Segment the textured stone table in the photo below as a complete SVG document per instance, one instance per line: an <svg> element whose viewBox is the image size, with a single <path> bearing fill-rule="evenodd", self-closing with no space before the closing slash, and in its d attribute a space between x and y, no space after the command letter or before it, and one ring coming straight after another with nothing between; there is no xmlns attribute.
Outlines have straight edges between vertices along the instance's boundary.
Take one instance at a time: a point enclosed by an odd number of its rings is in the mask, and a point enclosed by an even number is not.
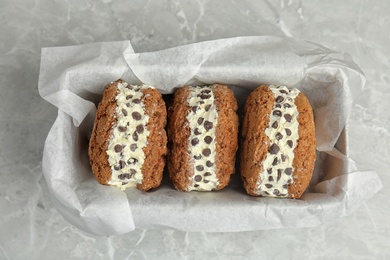
<svg viewBox="0 0 390 260"><path fill-rule="evenodd" d="M390 208L388 201L390 178L389 162L390 154L390 115L386 112L390 107L390 48L389 20L390 3L386 1L295 1L184 1L180 0L162 1L52 1L46 0L6 1L2 0L0 4L0 204L0 259L179 259L183 258L232 259L282 259L390 259L390 224L388 216ZM245 35L263 35L290 36L308 40L351 54L367 76L366 88L354 105L349 136L351 157L357 162L362 170L372 169L378 172L385 187L350 216L313 228L231 233L213 233L183 232L170 229L156 230L136 230L123 236L101 237L91 237L68 224L52 205L42 173L41 162L44 140L56 116L56 109L39 96L37 88L41 47L71 45L101 41L130 40L137 51L151 51L206 40Z"/></svg>

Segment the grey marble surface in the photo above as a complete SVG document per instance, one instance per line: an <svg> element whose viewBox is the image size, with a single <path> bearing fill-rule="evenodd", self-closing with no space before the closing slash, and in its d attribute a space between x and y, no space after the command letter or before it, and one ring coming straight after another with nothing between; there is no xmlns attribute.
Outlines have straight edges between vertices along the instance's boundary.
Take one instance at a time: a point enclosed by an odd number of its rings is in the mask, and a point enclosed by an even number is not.
<svg viewBox="0 0 390 260"><path fill-rule="evenodd" d="M295 1L184 1L180 0L148 1L58 1L40 0L12 1L0 0L0 188L0 259L198 259L202 258L219 259L386 259L390 258L390 224L388 216L390 207L388 203L390 176L389 164L390 152L390 115L386 112L390 107L390 75L390 33L390 3L386 1ZM372 169L378 172L385 186L376 196L365 203L350 216L313 228L230 233L183 232L170 229L136 230L125 235L108 237L94 237L83 233L66 222L52 205L41 169L41 159L44 141L57 113L56 109L39 96L37 87L41 47L72 45L100 41L131 40L136 51L157 50L199 41L245 35L285 35L313 41L337 50L351 54L367 76L366 88L354 105L349 136L351 157L358 163L361 169Z"/></svg>

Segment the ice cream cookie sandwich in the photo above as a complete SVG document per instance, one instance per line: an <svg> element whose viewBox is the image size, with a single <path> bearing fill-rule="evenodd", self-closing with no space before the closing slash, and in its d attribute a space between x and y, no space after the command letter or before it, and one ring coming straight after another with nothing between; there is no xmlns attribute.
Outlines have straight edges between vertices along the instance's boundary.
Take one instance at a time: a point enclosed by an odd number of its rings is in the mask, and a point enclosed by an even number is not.
<svg viewBox="0 0 390 260"><path fill-rule="evenodd" d="M201 191L220 190L229 184L230 176L235 170L235 156L238 145L238 117L236 113L237 105L233 92L224 85L215 84L210 86L194 87L186 86L181 88L175 93L173 102L168 111L168 135L170 151L168 158L168 168L171 179L176 189L183 191Z"/></svg>
<svg viewBox="0 0 390 260"><path fill-rule="evenodd" d="M316 145L313 112L309 102L303 93L295 88L290 89L284 86L266 86L262 85L250 94L245 105L242 128L242 142L240 171L246 193L255 196L282 197L299 198L308 186L312 175L316 156Z"/></svg>
<svg viewBox="0 0 390 260"><path fill-rule="evenodd" d="M89 146L90 163L94 174L99 183L118 187L124 190L129 187L136 187L141 190L149 190L160 185L167 152L167 138L164 128L166 124L166 107L161 95L155 88L145 85L131 85L121 80L109 84L105 89L102 99L98 107Z"/></svg>

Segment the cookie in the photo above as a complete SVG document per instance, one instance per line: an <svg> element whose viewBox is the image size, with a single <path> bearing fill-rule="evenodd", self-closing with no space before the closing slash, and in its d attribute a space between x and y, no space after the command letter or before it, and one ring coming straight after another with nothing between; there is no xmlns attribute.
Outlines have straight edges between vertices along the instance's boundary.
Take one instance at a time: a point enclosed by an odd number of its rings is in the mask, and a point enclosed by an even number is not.
<svg viewBox="0 0 390 260"><path fill-rule="evenodd" d="M238 128L237 103L235 98L233 92L224 85L215 84L211 86L194 87L186 86L180 89L175 93L173 101L168 111L168 135L169 143L168 168L171 180L177 190L186 191L202 191L219 190L227 186L230 180L230 175L234 173L235 169L235 156L238 146Z"/></svg>
<svg viewBox="0 0 390 260"><path fill-rule="evenodd" d="M245 105L241 135L242 141L240 167L241 176L245 190L249 195L257 196L300 198L303 193L308 186L313 172L316 155L316 145L313 112L309 102L303 93L296 88L290 89L284 86L266 86L262 85L250 94Z"/></svg>
<svg viewBox="0 0 390 260"><path fill-rule="evenodd" d="M102 99L98 107L89 145L89 154L92 170L99 183L118 187L124 190L129 187L134 187L146 191L158 187L161 183L167 150L167 136L164 128L166 124L166 107L161 95L155 88L146 85L136 86L119 80L109 84L105 89Z"/></svg>

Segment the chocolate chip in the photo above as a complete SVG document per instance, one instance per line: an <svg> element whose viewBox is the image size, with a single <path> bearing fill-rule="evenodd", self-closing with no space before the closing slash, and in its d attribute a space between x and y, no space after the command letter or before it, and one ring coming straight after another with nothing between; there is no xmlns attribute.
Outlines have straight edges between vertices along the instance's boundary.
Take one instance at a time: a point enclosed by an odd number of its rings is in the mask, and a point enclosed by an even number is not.
<svg viewBox="0 0 390 260"><path fill-rule="evenodd" d="M204 169L204 166L202 165L197 165L196 168L196 170L201 171L205 170Z"/></svg>
<svg viewBox="0 0 390 260"><path fill-rule="evenodd" d="M292 118L293 117L289 114L285 114L284 117L285 118L287 122L291 122Z"/></svg>
<svg viewBox="0 0 390 260"><path fill-rule="evenodd" d="M201 133L198 128L195 128L194 131L195 136L196 135L200 135Z"/></svg>
<svg viewBox="0 0 390 260"><path fill-rule="evenodd" d="M122 109L122 112L124 116L127 116L128 114L128 112L124 109Z"/></svg>
<svg viewBox="0 0 390 260"><path fill-rule="evenodd" d="M269 149L269 153L272 154L277 154L279 151L280 150L278 145L274 144L273 143Z"/></svg>
<svg viewBox="0 0 390 260"><path fill-rule="evenodd" d="M132 96L134 95L127 95L126 98L126 100L128 100L134 97Z"/></svg>
<svg viewBox="0 0 390 260"><path fill-rule="evenodd" d="M126 87L128 89L132 90L133 88L133 86L128 84Z"/></svg>
<svg viewBox="0 0 390 260"><path fill-rule="evenodd" d="M267 195L270 195L269 192L265 191L263 192Z"/></svg>
<svg viewBox="0 0 390 260"><path fill-rule="evenodd" d="M197 138L193 138L191 141L192 146L194 146L198 144L199 143L199 139Z"/></svg>
<svg viewBox="0 0 390 260"><path fill-rule="evenodd" d="M267 170L268 174L272 174L272 168L268 168Z"/></svg>
<svg viewBox="0 0 390 260"><path fill-rule="evenodd" d="M282 154L281 157L282 162L285 162L286 158L286 156Z"/></svg>
<svg viewBox="0 0 390 260"><path fill-rule="evenodd" d="M207 161L206 164L207 167L211 167L215 164L210 161Z"/></svg>
<svg viewBox="0 0 390 260"><path fill-rule="evenodd" d="M273 176L269 176L268 179L268 181L273 182L274 180Z"/></svg>
<svg viewBox="0 0 390 260"><path fill-rule="evenodd" d="M193 155L194 159L198 160L201 159L202 156L200 155L194 155L194 157Z"/></svg>
<svg viewBox="0 0 390 260"><path fill-rule="evenodd" d="M117 165L115 165L114 168L114 170L119 171L120 169L121 168Z"/></svg>
<svg viewBox="0 0 390 260"><path fill-rule="evenodd" d="M208 89L205 89L201 91L201 93L208 94L212 91Z"/></svg>
<svg viewBox="0 0 390 260"><path fill-rule="evenodd" d="M272 188L274 186L271 184L266 184L264 185L268 188Z"/></svg>
<svg viewBox="0 0 390 260"><path fill-rule="evenodd" d="M138 159L131 157L133 158L131 158L126 162L129 164L133 164L133 165L137 163L138 161Z"/></svg>
<svg viewBox="0 0 390 260"><path fill-rule="evenodd" d="M284 136L280 133L277 133L275 137L276 137L277 140L281 140L283 137Z"/></svg>
<svg viewBox="0 0 390 260"><path fill-rule="evenodd" d="M127 127L121 126L119 126L118 129L119 132L125 132L127 129Z"/></svg>
<svg viewBox="0 0 390 260"><path fill-rule="evenodd" d="M291 108L291 105L289 103L285 103L282 105L286 108Z"/></svg>
<svg viewBox="0 0 390 260"><path fill-rule="evenodd" d="M293 146L293 141L292 140L288 140L287 143L290 148L294 147Z"/></svg>
<svg viewBox="0 0 390 260"><path fill-rule="evenodd" d="M201 105L205 103L205 102L201 100L201 101L196 102Z"/></svg>
<svg viewBox="0 0 390 260"><path fill-rule="evenodd" d="M289 184L291 184L292 180L290 179L288 179L287 182Z"/></svg>
<svg viewBox="0 0 390 260"><path fill-rule="evenodd" d="M196 175L194 178L194 179L196 182L200 182L202 180L202 176L200 175Z"/></svg>
<svg viewBox="0 0 390 260"><path fill-rule="evenodd" d="M130 177L130 174L126 173L122 174L120 174L119 173L118 178L122 180L127 179L131 178Z"/></svg>
<svg viewBox="0 0 390 260"><path fill-rule="evenodd" d="M196 188L199 187L199 184L194 184L195 189Z"/></svg>
<svg viewBox="0 0 390 260"><path fill-rule="evenodd" d="M204 183L209 183L209 180L204 179Z"/></svg>
<svg viewBox="0 0 390 260"><path fill-rule="evenodd" d="M136 128L137 133L142 134L144 131L144 126L142 125L138 125Z"/></svg>
<svg viewBox="0 0 390 260"><path fill-rule="evenodd" d="M116 144L114 148L115 152L119 153L122 152L123 148L122 145L118 144L117 145Z"/></svg>
<svg viewBox="0 0 390 260"><path fill-rule="evenodd" d="M293 99L289 97L289 98L286 99L291 102L293 101Z"/></svg>
<svg viewBox="0 0 390 260"><path fill-rule="evenodd" d="M209 111L211 107L211 105L206 105L205 107L205 111Z"/></svg>
<svg viewBox="0 0 390 260"><path fill-rule="evenodd" d="M204 100L210 98L211 96L212 95L204 94L200 94L199 97Z"/></svg>
<svg viewBox="0 0 390 260"><path fill-rule="evenodd" d="M208 156L211 154L211 150L208 148L207 148L203 150L202 153L203 155L207 157Z"/></svg>
<svg viewBox="0 0 390 260"><path fill-rule="evenodd" d="M285 90L280 90L280 93L287 94L289 93Z"/></svg>
<svg viewBox="0 0 390 260"><path fill-rule="evenodd" d="M283 113L279 110L274 110L273 113L274 116L279 116L279 118L282 114Z"/></svg>
<svg viewBox="0 0 390 260"><path fill-rule="evenodd" d="M132 137L134 141L138 141L138 136L137 132L134 132L132 136Z"/></svg>
<svg viewBox="0 0 390 260"><path fill-rule="evenodd" d="M277 189L276 188L273 192L274 195L278 196L280 193L281 192Z"/></svg>
<svg viewBox="0 0 390 260"><path fill-rule="evenodd" d="M287 135L287 136L291 136L292 133L290 129L286 128L285 131Z"/></svg>
<svg viewBox="0 0 390 260"><path fill-rule="evenodd" d="M205 172L204 174L205 178L206 176L210 176L213 175L209 172Z"/></svg>
<svg viewBox="0 0 390 260"><path fill-rule="evenodd" d="M195 114L198 108L198 106L192 106L191 110L192 110Z"/></svg>
<svg viewBox="0 0 390 260"><path fill-rule="evenodd" d="M134 169L130 169L130 174L132 175L136 174L137 171Z"/></svg>
<svg viewBox="0 0 390 260"><path fill-rule="evenodd" d="M282 173L282 169L278 169L277 172L277 181L279 181L281 177Z"/></svg>
<svg viewBox="0 0 390 260"><path fill-rule="evenodd" d="M272 128L276 129L278 126L278 122L276 121L272 124Z"/></svg>
<svg viewBox="0 0 390 260"><path fill-rule="evenodd" d="M210 144L212 141L213 140L211 136L206 136L204 139L205 143Z"/></svg>
<svg viewBox="0 0 390 260"><path fill-rule="evenodd" d="M128 184L128 182L122 182L122 185L124 185Z"/></svg>
<svg viewBox="0 0 390 260"><path fill-rule="evenodd" d="M203 117L199 117L197 121L197 122L200 126L203 122L204 118Z"/></svg>
<svg viewBox="0 0 390 260"><path fill-rule="evenodd" d="M277 108L281 108L282 107L281 104L276 104L275 107Z"/></svg>
<svg viewBox="0 0 390 260"><path fill-rule="evenodd" d="M141 100L137 98L138 99L134 99L131 101L135 104L140 104L141 102Z"/></svg>
<svg viewBox="0 0 390 260"><path fill-rule="evenodd" d="M130 149L133 153L137 148L137 144L131 144L130 147Z"/></svg>
<svg viewBox="0 0 390 260"><path fill-rule="evenodd" d="M123 169L126 165L125 161L121 160L119 162L119 169Z"/></svg>
<svg viewBox="0 0 390 260"><path fill-rule="evenodd" d="M213 128L213 123L209 121L205 121L204 126L206 130L209 130Z"/></svg>
<svg viewBox="0 0 390 260"><path fill-rule="evenodd" d="M281 186L285 189L288 189L288 184L285 184Z"/></svg>
<svg viewBox="0 0 390 260"><path fill-rule="evenodd" d="M290 175L292 174L292 168L286 168L285 170L285 174Z"/></svg>
<svg viewBox="0 0 390 260"><path fill-rule="evenodd" d="M135 111L135 112L132 113L132 118L135 120L140 120L142 116L141 115L140 113Z"/></svg>
<svg viewBox="0 0 390 260"><path fill-rule="evenodd" d="M278 158L275 158L272 164L274 166L278 164Z"/></svg>
<svg viewBox="0 0 390 260"><path fill-rule="evenodd" d="M279 103L283 102L284 98L282 96L278 96L275 100L278 104Z"/></svg>

